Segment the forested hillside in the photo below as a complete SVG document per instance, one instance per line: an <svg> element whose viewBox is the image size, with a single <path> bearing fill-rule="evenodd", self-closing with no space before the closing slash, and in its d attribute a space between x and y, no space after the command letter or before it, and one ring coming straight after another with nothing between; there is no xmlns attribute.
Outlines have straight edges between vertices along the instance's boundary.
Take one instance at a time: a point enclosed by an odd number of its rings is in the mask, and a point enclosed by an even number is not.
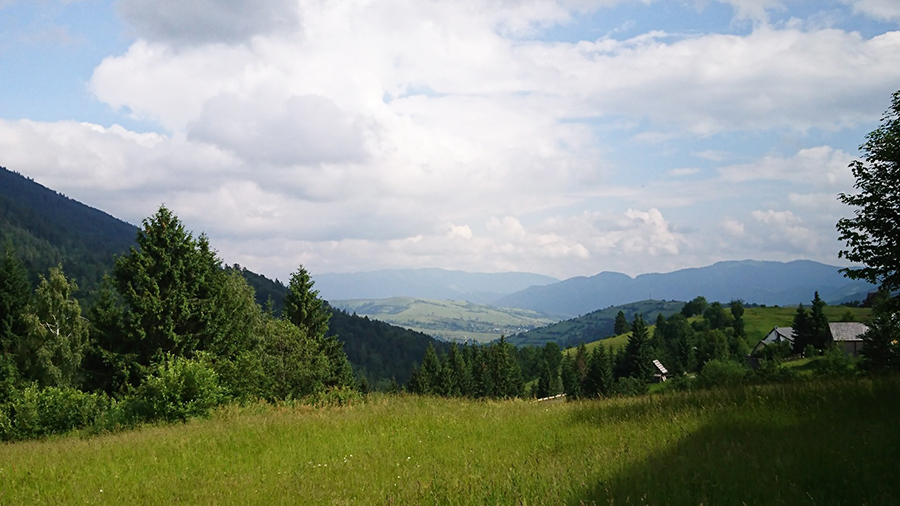
<svg viewBox="0 0 900 506"><path fill-rule="evenodd" d="M615 321L620 310L628 321L632 321L635 315L639 315L647 321L654 322L659 314L668 317L680 311L685 302L670 301L646 300L612 307L592 312L582 316L510 336L509 342L518 346L530 345L537 346L542 346L548 342L554 342L563 347L574 346L581 342L587 343L615 335Z"/></svg>
<svg viewBox="0 0 900 506"><path fill-rule="evenodd" d="M0 247L10 243L28 271L32 284L36 284L38 273L46 273L50 267L61 264L67 275L75 279L81 289L81 297L89 296L97 287L103 275L109 271L115 255L125 253L134 244L136 227L64 196L16 173L0 167Z"/></svg>
<svg viewBox="0 0 900 506"><path fill-rule="evenodd" d="M11 244L14 256L22 262L32 287L37 286L40 275L46 276L51 267L61 265L63 273L77 283L79 289L75 294L85 312L94 304L103 275L111 273L116 255L125 255L134 244L139 228L67 197L5 168L0 168L0 250ZM427 335L332 309L326 305L333 315L326 336L337 336L344 344L344 349L357 374L364 376L373 385L384 385L394 378L401 383L406 383L413 364L421 361L429 343L442 350L448 346ZM270 309L275 316L281 314L288 287L279 280L273 280L235 264L225 268L240 273L255 293L255 300L264 309Z"/></svg>

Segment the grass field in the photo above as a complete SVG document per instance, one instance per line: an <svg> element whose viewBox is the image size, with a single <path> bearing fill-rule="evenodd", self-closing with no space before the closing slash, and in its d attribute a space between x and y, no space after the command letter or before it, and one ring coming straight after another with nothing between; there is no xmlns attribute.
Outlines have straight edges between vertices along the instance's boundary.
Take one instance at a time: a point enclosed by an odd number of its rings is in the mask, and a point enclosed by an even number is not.
<svg viewBox="0 0 900 506"><path fill-rule="evenodd" d="M385 299L345 300L332 302L335 306L347 311L431 335L444 340L465 342L470 341L485 343L498 339L503 335L510 335L557 322L560 318L549 315L544 315L530 310L511 308L500 308L463 301L441 301L402 297Z"/></svg>
<svg viewBox="0 0 900 506"><path fill-rule="evenodd" d="M763 308L747 308L744 313L745 329L748 343L751 349L776 326L791 326L797 311L796 307L767 307ZM843 306L826 306L824 312L830 322L848 321L847 317L851 315L854 321L867 322L871 320L871 308L850 308ZM805 305L808 310L810 305Z"/></svg>
<svg viewBox="0 0 900 506"><path fill-rule="evenodd" d="M900 492L897 463L900 378L764 386L603 401L538 403L524 401L486 402L408 397L376 397L358 406L319 409L260 406L220 410L212 419L86 439L70 438L0 445L0 504L713 504L784 505L827 504L877 505L894 503Z"/></svg>

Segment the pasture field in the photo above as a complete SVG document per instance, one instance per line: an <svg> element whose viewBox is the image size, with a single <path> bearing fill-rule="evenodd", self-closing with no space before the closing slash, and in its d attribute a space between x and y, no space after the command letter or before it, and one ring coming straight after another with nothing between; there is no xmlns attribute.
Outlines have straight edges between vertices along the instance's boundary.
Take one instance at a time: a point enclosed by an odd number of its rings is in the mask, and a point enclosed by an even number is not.
<svg viewBox="0 0 900 506"><path fill-rule="evenodd" d="M896 421L900 416L900 377L809 382L593 401L539 403L520 400L488 402L405 396L372 396L364 404L328 408L253 406L223 408L210 419L94 437L68 436L49 440L0 445L0 504L625 504L798 505L831 504L876 505L895 503L900 494L897 460L900 442Z"/></svg>

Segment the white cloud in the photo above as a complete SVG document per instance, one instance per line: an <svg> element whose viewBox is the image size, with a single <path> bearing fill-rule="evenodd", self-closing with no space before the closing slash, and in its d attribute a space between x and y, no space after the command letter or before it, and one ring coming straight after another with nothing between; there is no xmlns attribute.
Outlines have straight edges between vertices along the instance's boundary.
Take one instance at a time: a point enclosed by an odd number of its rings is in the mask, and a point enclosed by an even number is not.
<svg viewBox="0 0 900 506"><path fill-rule="evenodd" d="M870 16L876 19L884 21L900 21L900 4L895 0L843 0L843 2L853 7L854 12Z"/></svg>
<svg viewBox="0 0 900 506"><path fill-rule="evenodd" d="M700 169L696 168L680 168L674 169L669 170L668 175L676 177L681 177L696 174L700 172Z"/></svg>
<svg viewBox="0 0 900 506"><path fill-rule="evenodd" d="M813 186L828 187L849 191L854 181L849 165L854 158L846 153L828 146L822 146L800 150L791 157L768 156L756 162L729 166L719 169L720 174L724 180L732 182L742 182L756 180L782 180L806 183Z"/></svg>

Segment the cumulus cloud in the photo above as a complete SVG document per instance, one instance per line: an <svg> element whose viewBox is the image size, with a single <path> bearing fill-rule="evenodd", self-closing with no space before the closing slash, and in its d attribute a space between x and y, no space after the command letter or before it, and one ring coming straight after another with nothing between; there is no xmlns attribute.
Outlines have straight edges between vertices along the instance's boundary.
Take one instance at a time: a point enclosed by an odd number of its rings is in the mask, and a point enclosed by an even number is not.
<svg viewBox="0 0 900 506"><path fill-rule="evenodd" d="M792 157L781 157L769 156L752 163L728 166L718 170L725 181L740 182L764 179L803 182L816 186L822 186L836 188L843 190L851 188L854 180L849 164L854 158L846 153L828 146L822 146L800 150Z"/></svg>
<svg viewBox="0 0 900 506"><path fill-rule="evenodd" d="M864 14L883 21L900 21L900 4L893 0L843 0L844 3L851 5L855 13Z"/></svg>

